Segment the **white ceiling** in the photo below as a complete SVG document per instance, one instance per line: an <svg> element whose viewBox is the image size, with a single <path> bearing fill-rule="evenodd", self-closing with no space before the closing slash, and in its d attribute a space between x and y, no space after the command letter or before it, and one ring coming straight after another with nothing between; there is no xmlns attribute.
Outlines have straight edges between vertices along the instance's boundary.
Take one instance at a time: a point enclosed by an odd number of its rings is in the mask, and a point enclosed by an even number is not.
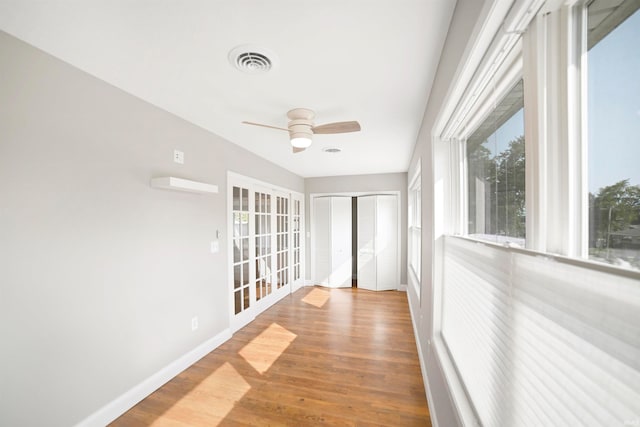
<svg viewBox="0 0 640 427"><path fill-rule="evenodd" d="M194 0L78 0L72 1L0 0L0 29L41 49L121 89L227 139L303 177L399 172L407 170L455 3L451 0ZM240 124L244 120L287 127L286 111L295 107L310 108L316 112L316 124L338 121L359 120L362 132L337 135L315 135L312 147L301 154L292 154L286 132ZM273 51L278 57L278 65L266 74L248 74L233 68L228 61L229 50L247 42ZM325 147L337 147L343 150L339 155L322 152Z"/></svg>

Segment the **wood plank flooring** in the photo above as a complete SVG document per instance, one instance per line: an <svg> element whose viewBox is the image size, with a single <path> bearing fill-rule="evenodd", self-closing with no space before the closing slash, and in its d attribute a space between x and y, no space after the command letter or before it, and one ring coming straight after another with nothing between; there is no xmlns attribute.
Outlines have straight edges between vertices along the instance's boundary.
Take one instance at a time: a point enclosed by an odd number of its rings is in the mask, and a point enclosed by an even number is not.
<svg viewBox="0 0 640 427"><path fill-rule="evenodd" d="M406 296L403 292L372 292L355 288L335 289L308 287L300 290L274 305L237 333L228 341L166 384L112 423L112 426L297 426L431 426Z"/></svg>

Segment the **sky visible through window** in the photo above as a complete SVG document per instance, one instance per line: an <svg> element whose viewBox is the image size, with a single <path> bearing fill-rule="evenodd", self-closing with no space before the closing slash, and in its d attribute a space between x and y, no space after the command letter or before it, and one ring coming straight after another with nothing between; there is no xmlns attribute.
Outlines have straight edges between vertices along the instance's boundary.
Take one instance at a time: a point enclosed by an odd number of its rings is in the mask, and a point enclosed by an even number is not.
<svg viewBox="0 0 640 427"><path fill-rule="evenodd" d="M523 123L524 125L524 110L522 108L511 117L495 131L492 135L487 138L488 143L486 146L494 156L503 152L508 148L510 142L524 135Z"/></svg>
<svg viewBox="0 0 640 427"><path fill-rule="evenodd" d="M640 10L636 12L591 49L588 54L588 84L589 192L596 194L599 189L628 178L630 185L640 185Z"/></svg>

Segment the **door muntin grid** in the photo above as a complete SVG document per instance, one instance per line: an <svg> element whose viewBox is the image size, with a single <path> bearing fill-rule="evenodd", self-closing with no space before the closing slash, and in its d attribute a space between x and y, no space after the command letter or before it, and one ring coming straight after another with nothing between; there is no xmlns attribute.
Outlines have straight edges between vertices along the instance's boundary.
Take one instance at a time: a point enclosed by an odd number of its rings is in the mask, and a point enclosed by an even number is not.
<svg viewBox="0 0 640 427"><path fill-rule="evenodd" d="M255 289L256 301L272 293L272 231L271 222L272 218L271 209L271 202L272 198L271 194L259 192L255 192L254 203L255 233Z"/></svg>
<svg viewBox="0 0 640 427"><path fill-rule="evenodd" d="M251 303L250 292L250 256L250 234L249 221L250 217L249 202L249 189L236 186L233 186L233 249L234 309L235 315L249 308Z"/></svg>
<svg viewBox="0 0 640 427"><path fill-rule="evenodd" d="M289 284L289 201L288 197L276 196L276 222L277 226L276 233L276 239L277 243L276 250L276 257L277 263L276 267L277 287L279 289Z"/></svg>
<svg viewBox="0 0 640 427"><path fill-rule="evenodd" d="M292 244L293 254L292 264L293 270L293 280L294 282L300 279L301 275L301 260L300 262L301 246L300 237L301 231L301 204L300 200L293 200L292 225L292 232L293 246Z"/></svg>

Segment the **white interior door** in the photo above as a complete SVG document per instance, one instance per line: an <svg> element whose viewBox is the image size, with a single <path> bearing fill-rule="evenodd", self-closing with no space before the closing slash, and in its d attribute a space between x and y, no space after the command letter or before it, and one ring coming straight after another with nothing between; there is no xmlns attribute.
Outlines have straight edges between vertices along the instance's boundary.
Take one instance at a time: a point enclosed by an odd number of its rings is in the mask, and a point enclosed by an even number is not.
<svg viewBox="0 0 640 427"><path fill-rule="evenodd" d="M230 323L232 331L237 330L255 318L254 317L304 283L304 196L300 194L276 189L266 183L262 183L249 178L230 173L228 183L228 228L230 261L228 269L230 285Z"/></svg>
<svg viewBox="0 0 640 427"><path fill-rule="evenodd" d="M363 289L376 290L376 268L375 245L375 227L376 205L375 196L362 196L357 198L357 238L358 242L357 263L357 279L358 287Z"/></svg>
<svg viewBox="0 0 640 427"><path fill-rule="evenodd" d="M274 220L273 209L273 197L269 189L255 186L253 199L254 203L253 215L254 221L254 242L255 254L254 258L255 268L255 274L253 278L255 285L255 298L256 306L260 307L257 311L262 311L265 307L273 303L274 277L274 237L272 232Z"/></svg>
<svg viewBox="0 0 640 427"><path fill-rule="evenodd" d="M390 290L398 288L397 276L398 266L398 216L397 197L394 195L377 195L376 198L376 222L375 226L376 230L375 242L376 278L377 290Z"/></svg>
<svg viewBox="0 0 640 427"><path fill-rule="evenodd" d="M387 290L398 289L398 212L397 197L393 195L358 196L358 210L357 214L358 228L358 287L363 289L376 290Z"/></svg>
<svg viewBox="0 0 640 427"><path fill-rule="evenodd" d="M331 198L327 197L314 199L314 214L312 227L313 231L313 253L314 279L315 283L325 286L329 286L329 282L331 269Z"/></svg>
<svg viewBox="0 0 640 427"><path fill-rule="evenodd" d="M275 274L276 273L274 293L278 294L281 296L291 293L291 276L290 272L291 260L291 238L290 195L279 191L274 191L273 196L275 204L275 212L274 212L276 224L275 242L276 254L275 256L276 262Z"/></svg>
<svg viewBox="0 0 640 427"><path fill-rule="evenodd" d="M329 283L330 287L351 287L352 275L352 206L351 197L331 197L331 273Z"/></svg>
<svg viewBox="0 0 640 427"><path fill-rule="evenodd" d="M250 187L238 184L230 187L228 203L230 207L229 223L231 239L230 243L232 288L231 299L232 319L231 326L234 331L245 325L255 317L253 307L255 299L252 289L252 279L251 258L253 247L251 240L251 228L253 224L252 209L250 202Z"/></svg>
<svg viewBox="0 0 640 427"><path fill-rule="evenodd" d="M292 258L291 264L292 266L292 293L304 285L304 210L304 196L301 194L293 194L291 200L291 220Z"/></svg>
<svg viewBox="0 0 640 427"><path fill-rule="evenodd" d="M334 287L351 287L352 271L351 245L352 239L351 232L352 228L351 197L318 197L313 200L314 209L313 228L313 262L314 268L313 273L315 283L325 286Z"/></svg>

